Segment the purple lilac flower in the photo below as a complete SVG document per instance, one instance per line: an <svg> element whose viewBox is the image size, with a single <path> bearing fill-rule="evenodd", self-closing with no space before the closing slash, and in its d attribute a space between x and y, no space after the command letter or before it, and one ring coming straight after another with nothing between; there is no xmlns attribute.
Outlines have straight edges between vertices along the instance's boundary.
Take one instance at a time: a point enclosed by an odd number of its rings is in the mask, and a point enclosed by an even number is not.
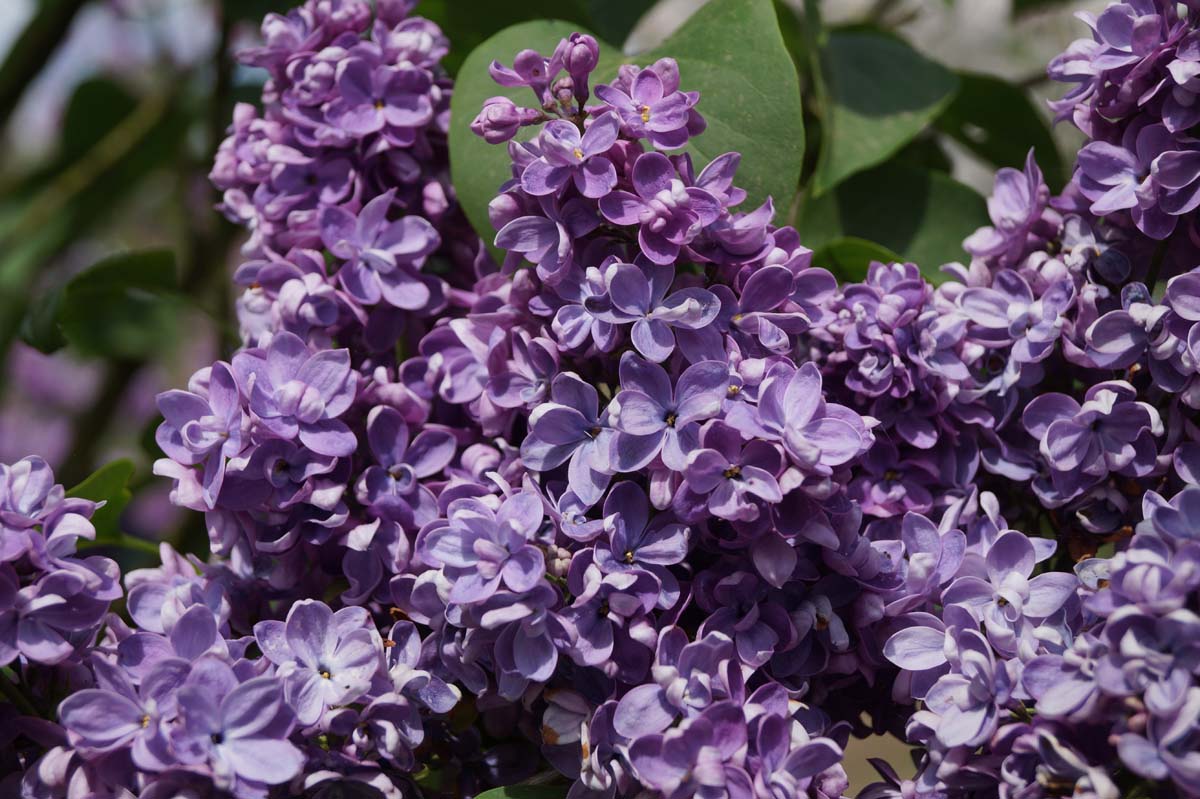
<svg viewBox="0 0 1200 799"><path fill-rule="evenodd" d="M600 210L608 221L618 225L639 225L638 240L642 253L653 263L665 265L675 262L682 247L695 238L700 228L718 219L720 204L712 195L702 189L685 186L668 158L653 151L639 156L633 165L632 180L636 194L621 190L614 191L601 199Z"/></svg>
<svg viewBox="0 0 1200 799"><path fill-rule="evenodd" d="M640 70L629 79L610 85L596 86L595 94L619 115L626 134L633 138L645 138L657 149L674 149L684 145L689 136L700 132L689 130L690 112L699 99L698 93L679 92L679 74L677 65L670 59L664 59L653 67Z"/></svg>
<svg viewBox="0 0 1200 799"><path fill-rule="evenodd" d="M428 221L416 216L407 216L390 223L386 216L394 197L389 191L368 202L357 216L337 207L326 207L320 219L322 241L332 254L348 262L339 272L339 279L348 294L361 303L371 305L384 301L404 310L420 310L431 303L436 285L417 271L427 255L437 248L439 241L437 233Z"/></svg>
<svg viewBox="0 0 1200 799"><path fill-rule="evenodd" d="M394 408L379 405L370 412L367 422L367 439L377 464L367 468L359 479L357 487L358 500L380 513L401 522L407 527L416 529L438 517L437 498L420 481L442 471L453 459L457 450L457 443L452 433L446 430L425 429L410 440L409 427Z"/></svg>
<svg viewBox="0 0 1200 799"><path fill-rule="evenodd" d="M581 134L576 126L566 120L553 120L544 126L538 140L541 156L530 163L521 174L521 187L533 197L557 193L570 181L585 198L602 198L614 189L617 183L617 173L611 161L604 155L617 140L619 123L613 113L606 113L592 119L586 130Z"/></svg>
<svg viewBox="0 0 1200 799"><path fill-rule="evenodd" d="M667 371L657 364L648 362L628 352L621 358L620 373L622 389L615 399L614 427L620 432L614 445L614 465L622 471L637 471L659 455L668 468L682 472L687 466L689 453L699 445L700 422L719 414L728 386L728 369L718 361L704 361L688 367L680 376L673 389Z"/></svg>
<svg viewBox="0 0 1200 799"><path fill-rule="evenodd" d="M599 410L599 398L595 388L572 373L561 373L551 385L551 401L538 406L529 417L530 432L521 446L521 456L527 467L540 471L553 469L568 461L570 487L581 500L594 505L610 481L615 432L609 423L607 411L602 415Z"/></svg>
<svg viewBox="0 0 1200 799"><path fill-rule="evenodd" d="M315 724L327 708L357 699L367 691L381 663L381 651L373 628L367 628L369 618L362 608L344 608L335 613L325 604L312 600L303 600L290 607L286 622L267 620L254 625L255 638L265 657L276 665L283 682L286 697L300 725Z"/></svg>
<svg viewBox="0 0 1200 799"><path fill-rule="evenodd" d="M244 411L238 385L228 364L218 361L208 372L207 379L201 377L195 381L204 394L173 390L159 395L156 402L165 419L155 433L156 441L167 456L182 464L203 466L203 496L207 507L214 508L223 483L228 459L241 454L249 421Z"/></svg>
<svg viewBox="0 0 1200 799"><path fill-rule="evenodd" d="M170 732L171 745L182 765L208 770L218 788L235 789L244 784L251 788L282 783L298 774L304 763L303 754L287 738L295 723L292 714L284 700L282 683L270 676L255 677L240 683L233 669L216 659L195 663L189 677L176 693L181 723Z"/></svg>
<svg viewBox="0 0 1200 799"><path fill-rule="evenodd" d="M345 350L329 350L313 353L297 336L281 332L265 350L246 350L233 357L233 372L250 394L249 406L264 427L275 435L286 440L298 439L320 455L347 456L358 446L354 434L346 424L337 418L347 410L354 400L358 375L351 369L349 352Z"/></svg>
<svg viewBox="0 0 1200 799"><path fill-rule="evenodd" d="M545 573L544 554L531 541L542 525L544 514L540 498L528 491L509 496L495 511L481 501L471 498L455 500L449 509L449 521L444 527L424 530L417 544L417 553L429 563L447 567L454 582L449 601L463 603L479 602L489 598L502 586L518 594L530 591L539 584Z"/></svg>

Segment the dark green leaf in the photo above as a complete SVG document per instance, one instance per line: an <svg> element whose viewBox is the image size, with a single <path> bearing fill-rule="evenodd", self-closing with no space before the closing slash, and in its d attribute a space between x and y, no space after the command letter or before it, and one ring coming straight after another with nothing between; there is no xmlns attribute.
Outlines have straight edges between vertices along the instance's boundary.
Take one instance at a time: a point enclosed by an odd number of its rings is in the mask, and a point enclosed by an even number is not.
<svg viewBox="0 0 1200 799"><path fill-rule="evenodd" d="M72 95L64 113L58 157L61 164L68 164L77 160L84 155L136 108L138 100L115 81L105 78L91 78L79 84Z"/></svg>
<svg viewBox="0 0 1200 799"><path fill-rule="evenodd" d="M874 261L891 263L903 260L900 256L883 246L869 241L853 237L843 237L828 242L815 252L812 265L827 269L844 282L861 282L865 277L870 263Z"/></svg>
<svg viewBox="0 0 1200 799"><path fill-rule="evenodd" d="M128 459L120 459L105 465L66 493L71 497L78 497L106 504L95 512L92 518L92 522L96 529L96 545L115 544L121 536L119 521L121 513L133 497L127 485L135 472L134 464Z"/></svg>
<svg viewBox="0 0 1200 799"><path fill-rule="evenodd" d="M846 180L833 191L807 203L797 226L806 245L817 251L829 243L849 236L876 243L919 265L927 278L935 282L945 279L938 269L943 264L964 259L961 242L979 227L990 223L984 199L972 189L942 174L899 163L891 162Z"/></svg>
<svg viewBox="0 0 1200 799"><path fill-rule="evenodd" d="M630 33L647 11L655 5L655 0L584 0L590 26L600 36L606 40L620 44L624 43Z"/></svg>
<svg viewBox="0 0 1200 799"><path fill-rule="evenodd" d="M546 786L509 786L489 790L477 795L475 799L564 799L568 790L564 787Z"/></svg>
<svg viewBox="0 0 1200 799"><path fill-rule="evenodd" d="M927 59L900 39L873 31L834 31L822 53L823 72L828 91L827 128L814 182L817 193L825 192L849 176L884 161L917 136L950 102L957 87L957 79L949 70Z"/></svg>
<svg viewBox="0 0 1200 799"><path fill-rule="evenodd" d="M940 144L936 135L928 134L923 134L900 150L892 160L929 170L949 174L952 170L953 165L951 160Z"/></svg>
<svg viewBox="0 0 1200 799"><path fill-rule="evenodd" d="M178 287L173 253L165 249L115 255L78 274L59 290L51 291L32 307L22 330L27 342L45 351L51 351L68 342L83 354L111 357L140 357L159 350L169 343L178 311L174 295Z"/></svg>
<svg viewBox="0 0 1200 799"><path fill-rule="evenodd" d="M298 4L294 0L222 0L222 8L231 20L239 21L258 22L269 13L285 13Z"/></svg>
<svg viewBox="0 0 1200 799"><path fill-rule="evenodd" d="M699 169L722 152L739 151L743 156L736 183L749 193L744 208L753 208L772 195L780 208L786 208L795 194L804 148L798 78L779 29L771 0L711 0L659 48L630 60L645 64L667 55L678 60L684 88L701 92L699 109L709 123L706 132L692 140L688 147ZM534 99L528 89L505 89L492 82L486 67L495 58L507 64L524 47L550 53L561 38L578 29L573 23L546 20L522 23L492 36L468 56L460 73L452 102L450 152L453 183L468 217L486 241L494 237L486 209L502 183L512 175L506 147L489 145L468 130L486 98L503 94L526 106ZM621 60L613 47L601 44L605 54L593 80L598 84L612 79ZM753 42L753 46L731 49L728 42Z"/></svg>
<svg viewBox="0 0 1200 799"><path fill-rule="evenodd" d="M753 209L771 195L779 209L786 209L796 193L805 146L798 78L770 0L711 0L661 46L637 60L646 64L666 55L678 60L684 88L702 93L698 109L708 122L707 131L691 141L688 148L701 168L718 155L735 150L743 154L736 181L749 195L742 208Z"/></svg>
<svg viewBox="0 0 1200 799"><path fill-rule="evenodd" d="M773 0L773 5L779 24L780 32L786 48L793 59L799 73L804 74L809 67L808 59L809 55L808 48L805 40L806 34L797 12L782 0Z"/></svg>
<svg viewBox="0 0 1200 799"><path fill-rule="evenodd" d="M103 261L75 277L67 285L59 315L60 326L68 342L82 353L110 357L144 357L160 350L171 341L175 321L179 311L171 294L178 287L174 256L170 251L159 250L117 255Z"/></svg>
<svg viewBox="0 0 1200 799"><path fill-rule="evenodd" d="M66 346L67 342L58 324L58 319L61 308L64 291L60 288L51 290L31 304L26 315L22 321L19 335L23 341L43 353L50 354Z"/></svg>
<svg viewBox="0 0 1200 799"><path fill-rule="evenodd" d="M1022 167L1027 153L1031 147L1051 189L1057 191L1062 188L1064 177L1061 157L1044 117L1036 109L1026 91L1012 83L987 75L968 73L959 73L960 88L954 99L937 120L937 128L952 137L981 158L998 167Z"/></svg>

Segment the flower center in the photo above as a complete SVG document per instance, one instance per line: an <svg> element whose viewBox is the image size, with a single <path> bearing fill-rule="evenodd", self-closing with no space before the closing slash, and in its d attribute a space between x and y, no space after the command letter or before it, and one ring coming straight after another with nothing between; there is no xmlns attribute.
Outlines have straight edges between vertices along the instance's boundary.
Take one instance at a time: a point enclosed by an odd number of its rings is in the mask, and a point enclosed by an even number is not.
<svg viewBox="0 0 1200 799"><path fill-rule="evenodd" d="M651 115L651 108L647 105L642 105L640 109L640 113L642 122L646 124L649 120Z"/></svg>
<svg viewBox="0 0 1200 799"><path fill-rule="evenodd" d="M151 718L149 714L146 714L141 717L140 721L140 725L143 729L148 728Z"/></svg>
<svg viewBox="0 0 1200 799"><path fill-rule="evenodd" d="M577 147L572 151L577 159L582 160L584 156L582 149Z"/></svg>
<svg viewBox="0 0 1200 799"><path fill-rule="evenodd" d="M727 479L735 479L740 477L741 473L740 466L733 465L723 471L723 476Z"/></svg>
<svg viewBox="0 0 1200 799"><path fill-rule="evenodd" d="M672 411L666 414L664 421L668 427L674 428L677 420L677 414Z"/></svg>
<svg viewBox="0 0 1200 799"><path fill-rule="evenodd" d="M224 741L224 735L220 732L215 732L210 735L210 739L213 745L221 745Z"/></svg>
<svg viewBox="0 0 1200 799"><path fill-rule="evenodd" d="M633 564L635 559L634 554L632 550L628 550L624 553L623 558L624 562L628 564Z"/></svg>

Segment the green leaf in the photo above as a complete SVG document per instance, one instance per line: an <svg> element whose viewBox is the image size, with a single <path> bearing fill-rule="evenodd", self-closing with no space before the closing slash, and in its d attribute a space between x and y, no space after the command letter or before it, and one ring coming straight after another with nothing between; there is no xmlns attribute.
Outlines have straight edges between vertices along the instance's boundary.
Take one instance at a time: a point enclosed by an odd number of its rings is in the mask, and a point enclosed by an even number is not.
<svg viewBox="0 0 1200 799"><path fill-rule="evenodd" d="M919 134L950 102L959 84L955 75L940 65L927 59L901 40L878 31L833 31L822 54L823 72L828 91L827 128L814 182L817 194L827 191L849 176L886 160Z"/></svg>
<svg viewBox="0 0 1200 799"><path fill-rule="evenodd" d="M1027 153L1031 147L1051 189L1056 192L1062 189L1064 178L1062 159L1044 117L1038 112L1026 91L1020 87L993 76L970 73L959 73L960 88L954 99L936 121L937 128L953 138L984 160L997 167L1022 167Z"/></svg>
<svg viewBox="0 0 1200 799"><path fill-rule="evenodd" d="M749 194L742 208L751 209L772 195L781 210L787 207L795 193L803 157L804 141L798 78L779 28L771 0L710 0L661 46L631 59L614 57L618 50L602 43L602 63L593 76L593 83L609 82L621 61L649 64L666 55L678 60L684 88L702 93L698 109L708 121L708 129L687 146L699 170L718 154L738 150L743 156L736 183ZM486 70L492 59L510 63L517 52L528 47L549 54L559 40L580 27L565 21L540 20L518 24L487 39L468 56L461 69L452 102L449 146L453 184L469 220L487 242L494 236L487 212L488 203L496 196L499 186L512 175L506 147L487 144L468 129L486 98L503 94L526 106L533 101L527 88L507 89L494 84ZM729 42L754 43L731 49Z"/></svg>
<svg viewBox="0 0 1200 799"><path fill-rule="evenodd" d="M990 224L984 199L972 189L943 174L896 162L890 162L845 181L833 191L806 203L797 227L805 244L816 251L835 240L851 237L873 242L894 252L904 260L917 263L927 278L936 283L946 278L938 269L943 264L964 259L961 242L981 226Z"/></svg>
<svg viewBox="0 0 1200 799"><path fill-rule="evenodd" d="M901 257L884 246L859 238L848 236L829 241L813 254L813 266L827 269L844 282L860 282L865 278L870 263L876 261L888 263L903 261Z"/></svg>
<svg viewBox="0 0 1200 799"><path fill-rule="evenodd" d="M548 786L509 786L489 790L477 795L474 799L564 799L568 790L564 787Z"/></svg>
<svg viewBox="0 0 1200 799"><path fill-rule="evenodd" d="M22 326L22 334L26 342L45 352L51 352L67 343L86 355L133 358L154 353L170 343L178 311L177 280L174 256L169 250L150 250L111 256L78 274L59 289L49 292L32 306Z"/></svg>
<svg viewBox="0 0 1200 799"><path fill-rule="evenodd" d="M587 10L590 27L606 40L620 44L624 43L633 29L641 19L655 4L657 0L585 0L584 4Z"/></svg>
<svg viewBox="0 0 1200 799"><path fill-rule="evenodd" d="M132 499L128 484L135 471L134 463L127 459L120 459L105 465L67 492L67 496L107 503L95 512L92 518L92 522L96 529L95 545L114 544L122 537L119 522L121 513Z"/></svg>
<svg viewBox="0 0 1200 799"><path fill-rule="evenodd" d="M658 48L637 60L646 63L667 55L678 60L684 89L702 93L698 109L709 123L706 131L688 143L699 169L718 155L732 151L743 153L735 184L746 190L748 197L742 208L749 210L773 196L778 209L786 210L797 190L805 143L798 79L793 60L787 50L771 0L712 0L696 12L685 25Z"/></svg>

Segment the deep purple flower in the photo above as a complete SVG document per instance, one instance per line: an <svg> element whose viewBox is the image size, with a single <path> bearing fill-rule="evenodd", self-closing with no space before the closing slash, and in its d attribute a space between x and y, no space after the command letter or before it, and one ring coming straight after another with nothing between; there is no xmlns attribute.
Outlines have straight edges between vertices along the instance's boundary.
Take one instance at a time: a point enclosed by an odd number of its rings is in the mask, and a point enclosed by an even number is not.
<svg viewBox="0 0 1200 799"><path fill-rule="evenodd" d="M1023 410L1022 421L1027 431L1040 441L1040 452L1053 469L1060 472L1080 472L1100 479L1112 472L1140 475L1152 470L1157 453L1154 438L1162 433L1162 423L1155 407L1136 399L1137 394L1131 385L1122 381L1108 381L1094 385L1087 391L1082 406L1068 395L1049 393L1036 398Z"/></svg>
<svg viewBox="0 0 1200 799"><path fill-rule="evenodd" d="M521 445L521 457L529 468L544 472L570 461L568 468L570 487L581 500L591 505L598 501L612 474L613 443L616 433L609 424L607 411L602 415L599 410L599 398L595 388L570 372L564 372L554 379L551 389L551 401L538 406L529 417L529 433Z"/></svg>
<svg viewBox="0 0 1200 799"><path fill-rule="evenodd" d="M798 369L777 371L765 379L760 389L758 405L740 404L732 406L725 420L747 437L757 436L769 441L780 441L793 461L804 470L825 471L845 463L862 453L870 446L872 436L863 418L844 406L824 402L822 390L822 377L815 364L807 363Z"/></svg>
<svg viewBox="0 0 1200 799"><path fill-rule="evenodd" d="M508 221L498 230L494 242L497 247L521 254L531 263L536 264L539 277L551 284L559 284L569 273L573 263L575 243L597 228L602 222L593 205L578 196L560 204L554 196L538 198L541 214L521 216Z"/></svg>
<svg viewBox="0 0 1200 799"><path fill-rule="evenodd" d="M165 736L166 722L175 716L175 693L188 676L191 667L189 662L180 658L169 658L157 662L135 687L121 668L99 662L92 664L98 678L98 687L74 692L59 705L58 715L74 746L89 753L104 753L130 748L134 763L143 770L159 771L172 764Z"/></svg>
<svg viewBox="0 0 1200 799"><path fill-rule="evenodd" d="M641 783L657 791L667 799L684 799L695 796L747 799L754 795L750 777L737 762L747 739L746 724L740 707L730 701L714 705L699 716L689 719L680 727L663 734L652 734L637 739L631 747L629 756Z"/></svg>
<svg viewBox="0 0 1200 799"><path fill-rule="evenodd" d="M471 124L471 130L490 144L499 144L510 140L516 135L520 127L535 123L540 117L540 113L534 109L519 107L509 97L497 96L485 100L482 109Z"/></svg>
<svg viewBox="0 0 1200 799"><path fill-rule="evenodd" d="M700 446L688 455L685 472L686 488L689 493L703 497L707 494L707 508L714 516L731 520L754 521L761 513L759 502L778 503L783 498L776 476L782 469L784 459L774 445L759 440L744 444L738 431L721 421L715 420L705 425L701 435Z"/></svg>
<svg viewBox="0 0 1200 799"><path fill-rule="evenodd" d="M666 730L681 715L692 719L713 704L725 699L742 702L744 690L741 668L732 641L723 634L711 632L691 644L687 640L687 635L681 628L671 627L660 634L653 673L654 682L637 685L620 699L614 717L614 728L620 734L632 739Z"/></svg>
<svg viewBox="0 0 1200 799"><path fill-rule="evenodd" d="M1026 248L1028 238L1048 205L1050 192L1030 148L1022 171L1007 167L997 170L992 194L988 197L988 212L994 226L979 229L963 243L963 248L976 257L998 256L1003 265L1013 265Z"/></svg>
<svg viewBox="0 0 1200 799"><path fill-rule="evenodd" d="M1013 686L1007 663L997 661L988 643L980 633L971 629L963 629L956 636L956 671L940 678L925 696L924 700L930 711L938 717L936 732L938 741L947 746L976 746L987 740L995 730L1002 710L1011 697Z"/></svg>
<svg viewBox="0 0 1200 799"><path fill-rule="evenodd" d="M722 305L712 292L696 287L687 287L667 294L675 276L675 267L668 265L652 265L641 267L632 264L616 263L607 268L608 297L612 307L597 314L600 318L619 324L633 323L629 334L635 347L645 358L658 363L665 361L675 349L676 329L692 331L706 327L716 318Z"/></svg>
<svg viewBox="0 0 1200 799"><path fill-rule="evenodd" d="M1037 559L1034 548L1025 534L1011 531L1000 536L988 551L986 559L987 580L969 575L960 577L948 586L941 596L942 604L964 606L985 626L989 641L1001 652L1009 656L1015 655L1023 637L1031 633L1025 621L1044 619L1057 611L1076 590L1079 582L1073 573L1049 572L1030 578Z"/></svg>
<svg viewBox="0 0 1200 799"><path fill-rule="evenodd" d="M678 583L667 567L682 562L687 555L689 540L688 528L668 514L657 513L651 518L651 509L645 492L634 482L624 481L613 486L604 504L605 527L609 529L607 538L596 542L594 553L595 562L603 572L620 573L639 570L646 571L658 578L661 585L660 604L665 607L673 606L679 590Z"/></svg>
<svg viewBox="0 0 1200 799"><path fill-rule="evenodd" d="M179 761L189 767L210 769L215 785L229 791L246 782L251 790L285 782L299 773L305 764L304 754L286 738L294 726L293 714L284 701L282 681L270 676L254 677L240 684L232 668L220 661L211 659L196 662L187 681L177 692L180 723L170 731L170 741Z"/></svg>
<svg viewBox="0 0 1200 799"><path fill-rule="evenodd" d="M425 69L397 68L384 65L374 66L364 59L352 58L339 64L337 75L338 97L330 106L326 115L330 123L358 137L388 129L416 128L427 123L432 118L433 108L429 97L430 75Z"/></svg>
<svg viewBox="0 0 1200 799"><path fill-rule="evenodd" d="M285 623L271 620L259 622L254 628L255 639L266 658L277 665L288 702L301 725L311 725L317 723L327 708L354 700L366 693L383 661L377 633L370 626L369 616L363 608L348 607L335 612L322 602L302 599L290 608Z"/></svg>
<svg viewBox="0 0 1200 799"><path fill-rule="evenodd" d="M958 300L959 306L975 326L987 332L980 338L999 342L1007 339L1013 343L1012 357L1022 363L1041 361L1048 357L1060 335L1065 315L1074 301L1074 289L1069 281L1057 282L1035 299L1032 289L1020 274L1014 271L1004 270L996 273L991 287L969 287L960 294Z"/></svg>
<svg viewBox="0 0 1200 799"><path fill-rule="evenodd" d="M689 112L699 99L699 94L678 91L679 84L677 67L672 60L664 71L672 78L666 81L660 72L648 67L636 73L627 87L620 88L616 85L601 85L596 87L594 94L619 114L626 135L636 139L645 138L658 149L673 149L683 146L688 138Z"/></svg>
<svg viewBox="0 0 1200 799"><path fill-rule="evenodd" d="M1190 195L1180 195L1192 182L1185 180L1189 162L1176 155L1168 162L1167 185L1158 178L1160 156L1176 152L1176 138L1160 124L1130 129L1122 146L1094 140L1079 151L1078 159L1080 191L1092 202L1091 212L1099 216L1129 209L1139 229L1151 238L1161 239L1170 234L1177 223L1171 210L1190 204ZM1200 186L1196 186L1197 201L1200 202Z"/></svg>

